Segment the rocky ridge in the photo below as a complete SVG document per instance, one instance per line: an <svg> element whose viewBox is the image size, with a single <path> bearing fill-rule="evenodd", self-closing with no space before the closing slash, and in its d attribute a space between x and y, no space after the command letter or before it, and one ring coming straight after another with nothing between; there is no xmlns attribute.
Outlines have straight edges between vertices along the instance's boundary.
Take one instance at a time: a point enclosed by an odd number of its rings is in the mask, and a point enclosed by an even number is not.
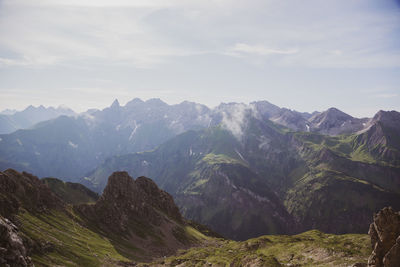
<svg viewBox="0 0 400 267"><path fill-rule="evenodd" d="M186 225L172 197L166 192L162 190L150 179L146 177L139 177L135 180L125 172L115 172L109 177L107 185L98 201L93 205L84 204L73 207L81 216L86 221L100 229L108 236L122 236L125 241L141 251L140 255L135 256L143 260L148 260L156 256L161 257L161 256L170 255L179 249L186 248L198 242L186 230Z"/></svg>
<svg viewBox="0 0 400 267"><path fill-rule="evenodd" d="M3 172L0 172L0 215L9 218L18 213L18 212L21 207L33 213L56 209L59 210L63 210L65 205L61 199L59 198L44 184L37 177L25 172L20 173L12 169L9 169Z"/></svg>
<svg viewBox="0 0 400 267"><path fill-rule="evenodd" d="M202 242L205 236L195 229L192 225L185 222L171 196L167 193L159 189L151 179L144 177L140 177L134 180L125 172L117 172L112 174L102 196L93 204L93 192L82 186L78 186L79 194L88 193L87 200L92 203L74 205L68 204L62 200L64 195L56 196L47 185L49 179L41 180L31 174L18 172L10 169L0 173L0 266L7 263L11 266L31 266L30 255L35 263L46 266L62 265L73 262L82 266L98 266L100 262L106 262L110 266L122 266L132 264L134 260L144 262L155 258L173 254L179 249L187 248ZM63 182L56 180L57 185ZM55 177L49 181L54 183ZM58 186L51 189L59 190Z"/></svg>

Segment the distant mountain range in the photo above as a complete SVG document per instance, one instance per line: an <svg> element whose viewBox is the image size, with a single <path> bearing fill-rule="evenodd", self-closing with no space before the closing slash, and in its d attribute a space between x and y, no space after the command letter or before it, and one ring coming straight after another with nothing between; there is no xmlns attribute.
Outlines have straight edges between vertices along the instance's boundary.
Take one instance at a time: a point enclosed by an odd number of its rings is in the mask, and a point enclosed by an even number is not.
<svg viewBox="0 0 400 267"><path fill-rule="evenodd" d="M111 106L102 110L93 110L74 116L62 116L36 124L31 129L19 130L9 134L0 135L0 169L11 168L32 172L42 177L59 177L65 180L82 183L101 194L107 183L107 178L115 171L125 170L132 176L151 176L159 186L171 194L185 217L210 226L214 230L230 238L245 239L268 233L293 233L314 228L332 233L367 232L370 215L386 205L400 210L400 113L395 111L380 111L372 118L354 118L334 108L323 112L303 113L279 107L264 100L248 104L234 103L222 104L213 109L197 103L185 102L175 105L169 105L158 99L146 100L134 99L122 107L116 100Z"/></svg>
<svg viewBox="0 0 400 267"><path fill-rule="evenodd" d="M43 106L36 107L30 106L23 110L24 111L19 111L7 109L0 113L0 134L6 134L11 133L19 129L26 129L31 127L37 123L43 121L55 118L62 115L71 116L75 115L75 112L70 109L66 107L61 106L57 108L50 107L46 108Z"/></svg>
<svg viewBox="0 0 400 267"><path fill-rule="evenodd" d="M31 106L23 111L0 117L0 128L14 129L18 126L9 127L1 122L2 118L6 121L12 120L16 121L23 120L18 118L29 118L30 123L19 122L19 128L29 128L4 135L0 135L0 169L11 167L16 169L30 171L40 176L53 176L75 181L95 168L106 159L111 156L144 151L153 149L171 138L188 130L199 130L213 127L222 124L236 136L240 135L240 122L246 114L250 113L262 120L268 120L296 131L308 131L335 135L345 133L354 133L369 127L371 119L356 119L333 108L321 113L316 112L309 114L278 107L266 101L253 102L248 105L237 103L222 104L212 110L203 105L186 101L176 105L169 105L158 99L152 99L145 101L135 98L124 106L120 106L117 100L109 107L102 110L90 110L79 115L71 116L73 111L66 109L59 109L39 107L35 108ZM69 116L58 116L61 112ZM40 121L32 127L33 121ZM43 120L50 116L52 120Z"/></svg>

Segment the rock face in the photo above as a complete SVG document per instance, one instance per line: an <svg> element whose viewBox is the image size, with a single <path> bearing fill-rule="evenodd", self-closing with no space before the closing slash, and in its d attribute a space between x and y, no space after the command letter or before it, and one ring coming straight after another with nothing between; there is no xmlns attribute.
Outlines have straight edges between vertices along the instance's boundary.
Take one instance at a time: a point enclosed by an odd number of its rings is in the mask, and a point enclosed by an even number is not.
<svg viewBox="0 0 400 267"><path fill-rule="evenodd" d="M364 125L369 119L361 119L355 118L335 108L331 108L319 114L316 114L308 120L311 125L311 131L321 133L323 134L334 135L354 133L363 129Z"/></svg>
<svg viewBox="0 0 400 267"><path fill-rule="evenodd" d="M150 179L145 177L140 177L135 180L129 176L127 172L114 172L110 177L101 197L94 205L85 204L74 206L74 209L81 214L85 221L99 229L113 242L121 242L120 238L115 241L115 237L122 237L123 242L132 246L141 252L135 253L135 258L145 261L175 253L178 249L187 248L197 241L190 237L186 231L186 225L172 197L164 191L158 188L156 184Z"/></svg>
<svg viewBox="0 0 400 267"><path fill-rule="evenodd" d="M25 172L20 173L12 169L9 169L3 172L0 172L0 215L9 218L18 212L19 208L22 207L31 212L42 212L51 209L61 209L64 207L64 203L55 195L51 191L48 186L42 183L37 177Z"/></svg>
<svg viewBox="0 0 400 267"><path fill-rule="evenodd" d="M13 266L19 267L34 266L31 261L30 257L27 256L27 250L25 247L21 237L19 236L17 227L7 219L0 216L0 266L12 267Z"/></svg>
<svg viewBox="0 0 400 267"><path fill-rule="evenodd" d="M371 239L371 243L373 251L368 261L368 266L373 267L396 267L400 266L400 212L394 212L392 208L388 207L383 209L374 215L374 220L370 227L368 234L370 235Z"/></svg>
<svg viewBox="0 0 400 267"><path fill-rule="evenodd" d="M163 220L163 216L159 213L163 213L177 222L182 222L182 218L177 207L174 202L172 197L164 191L160 190L157 186L151 179L144 177L140 177L135 180L130 177L127 172L114 172L109 178L108 183L101 197L94 206L95 212L104 223L120 230L124 231L128 228L131 221L138 218L151 224L160 225Z"/></svg>

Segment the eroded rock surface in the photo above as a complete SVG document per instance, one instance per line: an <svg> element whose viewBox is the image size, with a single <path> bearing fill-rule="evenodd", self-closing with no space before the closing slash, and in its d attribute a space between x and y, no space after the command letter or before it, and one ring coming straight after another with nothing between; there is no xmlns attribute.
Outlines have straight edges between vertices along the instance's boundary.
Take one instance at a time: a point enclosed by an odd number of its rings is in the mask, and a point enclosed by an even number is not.
<svg viewBox="0 0 400 267"><path fill-rule="evenodd" d="M5 218L0 217L0 266L6 266L10 267L15 266L21 267L34 266L31 260L27 255L27 250L24 244L22 239L18 233L18 228L12 222Z"/></svg>
<svg viewBox="0 0 400 267"><path fill-rule="evenodd" d="M370 225L369 234L371 238L371 243L373 251L368 261L368 266L373 267L396 267L400 266L400 212L395 212L391 207L383 209L374 215L374 222Z"/></svg>

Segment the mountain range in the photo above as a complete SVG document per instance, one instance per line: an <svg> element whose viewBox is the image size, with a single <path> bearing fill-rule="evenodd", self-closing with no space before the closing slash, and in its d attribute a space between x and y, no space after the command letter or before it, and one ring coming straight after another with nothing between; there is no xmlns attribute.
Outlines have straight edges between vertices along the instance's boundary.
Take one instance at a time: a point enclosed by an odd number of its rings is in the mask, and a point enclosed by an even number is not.
<svg viewBox="0 0 400 267"><path fill-rule="evenodd" d="M308 131L334 135L346 133L355 133L369 127L372 119L357 119L333 108L324 112L302 113L284 108L280 108L266 101L253 102L248 105L237 103L222 104L212 110L204 105L186 101L176 105L169 105L158 99L152 99L145 101L136 98L130 101L124 106L120 106L116 99L111 106L102 110L92 110L73 116L57 116L54 108L47 109L42 106L35 108L31 106L21 112L17 112L12 115L0 115L7 119L11 118L28 117L31 122L41 120L38 124L20 127L30 129L20 129L9 134L0 134L0 169L13 168L32 172L40 176L53 176L73 181L77 181L95 168L110 156L151 150L175 136L189 130L199 130L216 126L222 124L236 136L240 135L240 126L245 114L249 112L263 120L268 120L296 131ZM75 114L70 110L58 108L58 112L64 110L67 115ZM8 128L7 123L3 124L0 118L0 128ZM54 119L44 120L50 116ZM37 113L42 115L33 115Z"/></svg>
<svg viewBox="0 0 400 267"><path fill-rule="evenodd" d="M9 109L5 110L0 113L0 134L6 134L11 133L19 129L26 129L31 127L37 123L43 121L51 119L58 117L62 115L71 116L75 115L75 112L70 109L66 107L60 106L56 108L52 107L45 108L44 106L35 107L31 105L22 111L10 110Z"/></svg>
<svg viewBox="0 0 400 267"><path fill-rule="evenodd" d="M276 106L266 101L253 102L249 104L234 103L222 104L212 109L200 104L188 102L170 106L158 99L146 100L134 99L122 107L116 100L111 106L102 110L92 110L76 116L62 116L36 124L30 129L18 130L10 134L0 135L0 169L13 168L34 173L42 177L56 177L73 182L80 182L100 194L106 186L108 177L115 171L127 171L132 177L145 176L152 177L158 186L172 195L184 217L209 226L213 230L229 238L243 240L265 234L290 234L315 229L331 233L364 233L368 230L369 216L386 205L400 210L400 113L393 111L380 111L372 118L354 118L334 108L323 112L303 113Z"/></svg>

